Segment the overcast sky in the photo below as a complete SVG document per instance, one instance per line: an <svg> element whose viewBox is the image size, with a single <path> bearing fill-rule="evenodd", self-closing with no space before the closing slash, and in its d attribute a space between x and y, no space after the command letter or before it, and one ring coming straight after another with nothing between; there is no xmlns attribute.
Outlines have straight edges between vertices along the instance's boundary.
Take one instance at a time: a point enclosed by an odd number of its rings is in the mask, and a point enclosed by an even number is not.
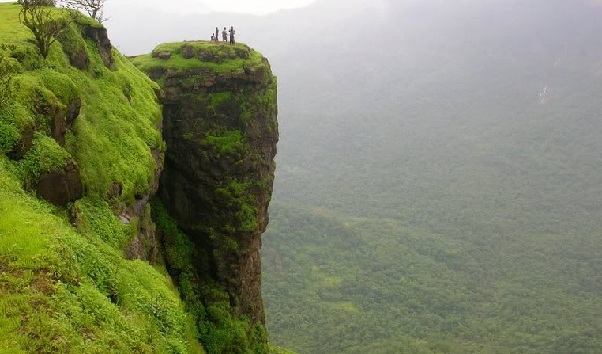
<svg viewBox="0 0 602 354"><path fill-rule="evenodd" d="M130 2L150 4L159 8L169 10L188 13L193 12L197 9L201 11L231 12L240 13L265 14L277 11L281 9L292 8L304 6L314 1L312 0L170 0L126 0ZM125 1L123 0L110 0L113 1ZM174 9L176 7L179 9Z"/></svg>
<svg viewBox="0 0 602 354"><path fill-rule="evenodd" d="M151 8L170 12L186 14L193 13L224 12L241 13L246 13L260 15L268 14L283 9L302 7L315 1L313 0L107 0L106 5L108 13L113 12L117 6L121 6L141 8ZM0 0L0 2L14 2L14 0Z"/></svg>

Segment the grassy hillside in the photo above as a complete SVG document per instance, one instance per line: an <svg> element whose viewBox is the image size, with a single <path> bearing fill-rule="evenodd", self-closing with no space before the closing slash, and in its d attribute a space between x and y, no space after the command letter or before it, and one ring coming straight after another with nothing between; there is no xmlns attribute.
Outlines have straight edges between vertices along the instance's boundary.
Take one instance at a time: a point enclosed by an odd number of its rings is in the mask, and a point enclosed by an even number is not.
<svg viewBox="0 0 602 354"><path fill-rule="evenodd" d="M189 321L177 292L162 269L152 267L146 262L125 260L122 253L101 240L105 235L101 230L83 234L75 231L60 211L24 192L11 163L4 156L0 160L0 260L0 284L0 353L79 353L83 352L94 353L152 352L175 353L203 352L194 339L194 324ZM118 227L110 218L104 223ZM124 232L117 228L112 232Z"/></svg>
<svg viewBox="0 0 602 354"><path fill-rule="evenodd" d="M157 126L161 117L154 91L155 85L117 52L113 51L114 63L107 67L100 56L96 42L81 36L83 26L100 26L77 13L56 10L54 16L61 21L70 21L69 25L52 46L47 60L42 59L31 42L32 34L18 22L19 5L0 3L0 75L4 85L0 107L0 353L123 353L127 352L154 353L203 353L196 339L196 328L164 268L140 260L125 260L124 247L138 231L136 223L122 224L113 212L134 201L135 196L150 193L157 164L151 152L162 150L162 140ZM83 198L63 209L50 206L23 189L32 187L41 174L60 170L70 162L80 169L85 194ZM53 138L53 112L66 112L71 103L79 101L82 109L62 143ZM71 65L69 58L74 51L84 53L87 58L87 67L78 69ZM112 185L120 185L122 192L119 196L107 197ZM77 213L77 228L72 226L69 213Z"/></svg>

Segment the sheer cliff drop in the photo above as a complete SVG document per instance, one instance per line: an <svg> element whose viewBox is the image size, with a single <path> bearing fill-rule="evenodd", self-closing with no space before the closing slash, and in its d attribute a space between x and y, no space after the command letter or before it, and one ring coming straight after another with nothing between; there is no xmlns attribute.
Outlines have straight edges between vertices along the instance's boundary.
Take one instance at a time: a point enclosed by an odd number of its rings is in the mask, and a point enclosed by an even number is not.
<svg viewBox="0 0 602 354"><path fill-rule="evenodd" d="M134 63L162 86L164 92L163 133L167 146L167 150L159 195L164 204L196 246L201 256L197 264L198 272L209 276L227 289L232 307L255 323L265 323L261 293L260 238L268 223L268 207L271 196L275 165L273 161L278 140L276 82L267 59L245 45L234 46L204 42L185 42L159 45L150 55L134 59Z"/></svg>

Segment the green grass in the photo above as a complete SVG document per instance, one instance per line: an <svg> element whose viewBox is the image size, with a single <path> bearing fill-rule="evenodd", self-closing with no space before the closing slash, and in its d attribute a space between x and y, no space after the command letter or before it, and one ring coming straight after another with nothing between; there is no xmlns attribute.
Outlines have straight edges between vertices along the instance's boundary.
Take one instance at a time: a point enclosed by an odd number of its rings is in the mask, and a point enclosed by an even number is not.
<svg viewBox="0 0 602 354"><path fill-rule="evenodd" d="M209 256L198 252L190 240L180 229L176 222L170 217L165 208L156 198L152 203L153 217L165 241L165 256L173 277L177 284L187 309L194 318L198 329L197 337L209 353L241 353L256 354L265 353L266 332L261 324L252 325L244 316L238 315L231 305L229 296L223 285L215 283L211 278L209 271ZM206 272L198 271L198 269L208 270Z"/></svg>
<svg viewBox="0 0 602 354"><path fill-rule="evenodd" d="M201 142L201 146L211 146L217 154L237 154L239 157L245 147L245 140L242 132L238 130L234 130L232 131L223 131L208 132Z"/></svg>
<svg viewBox="0 0 602 354"><path fill-rule="evenodd" d="M124 225L116 216L138 196L150 194L159 163L165 148L159 130L161 111L155 95L158 86L115 50L114 63L110 68L105 67L94 41L81 37L81 25L99 26L95 22L73 12L55 10L56 17L76 16L52 46L46 60L41 58L27 29L18 23L18 5L0 4L0 44L12 44L1 48L0 74L11 81L10 97L0 107L0 289L0 352L21 353L205 353L266 353L267 334L263 325L253 325L233 307L224 286L211 281L210 277L195 270L207 257L196 254L195 247L160 210L155 211L158 227L165 236L165 256L173 281L165 267L124 259L124 251L138 231L138 219ZM164 64L176 69L191 67L207 68L216 73L244 73L244 66L265 66L262 56L244 45L228 46L188 41L197 53L201 51L220 62L210 63L181 58L181 44L164 45L157 49L174 51L173 58L165 62L147 57L149 65ZM62 209L51 207L26 191L34 186L39 175L64 167L69 162L79 167L85 192L84 197ZM247 184L224 181L223 196L232 204L232 221L222 227L250 231L256 228L256 210ZM214 154L236 156L245 148L244 135L236 131L215 131L202 139ZM52 138L53 118L64 116L68 108L81 101L81 109L62 146ZM33 135L33 146L17 161L8 159L4 154L25 143L27 134ZM87 68L78 69L70 65L69 56L83 52L87 58ZM227 93L217 93L210 98L212 106L225 106L232 97ZM122 194L116 197L107 195L114 184L122 187ZM236 248L236 241L228 239L230 248Z"/></svg>
<svg viewBox="0 0 602 354"><path fill-rule="evenodd" d="M143 55L132 59L132 62L140 69L147 72L156 68L168 68L172 70L184 70L201 68L205 68L213 72L218 73L241 72L244 67L257 67L263 65L263 58L260 53L243 44L230 45L208 41L193 41L189 42L164 43L158 46L153 50L153 53L164 52L172 52L170 59L164 60L157 58L153 58L151 54ZM181 54L182 47L186 45L193 47L196 54L193 58L187 59L183 58ZM202 61L197 58L200 51L216 58L220 58L221 62L216 62Z"/></svg>
<svg viewBox="0 0 602 354"><path fill-rule="evenodd" d="M126 261L117 250L98 239L77 233L65 220L54 215L53 208L24 192L10 162L0 156L0 293L0 348L10 348L11 352L94 352L119 353L126 352L199 353L203 351L186 335L193 324L184 310L177 291L172 285L170 279L143 261Z"/></svg>
<svg viewBox="0 0 602 354"><path fill-rule="evenodd" d="M27 29L18 23L19 6L0 3L0 34L2 75L9 75L13 87L6 103L0 106L0 266L0 353L204 353L197 340L194 318L189 315L165 269L139 260L125 260L123 250L135 233L136 223L124 226L115 215L115 210L134 200L135 196L150 192L157 165L151 151L163 151L164 147L158 127L162 115L155 96L156 85L117 52L113 53L115 64L110 70L104 66L94 42L81 38L81 25L99 25L79 14L51 48L48 58L43 60L28 39L32 38ZM61 168L71 160L80 168L86 196L65 210L52 207L24 190L36 181L40 174ZM63 117L68 105L81 101L80 113L67 135L65 147L51 137L52 118ZM6 156L20 141L25 133L33 135L32 146L19 161L11 161ZM79 70L71 66L65 52L83 49L88 57L87 70ZM112 184L122 185L123 193L118 198L109 200L107 194ZM57 17L69 17L76 13L56 9ZM73 227L68 215L77 216L77 228Z"/></svg>
<svg viewBox="0 0 602 354"><path fill-rule="evenodd" d="M16 25L14 19L18 19L18 17L21 7L15 3L4 3L0 5L0 17L7 20L0 21L0 35L3 39L3 42L12 43L19 43L25 40L32 39L34 38L30 32L24 31L22 25Z"/></svg>
<svg viewBox="0 0 602 354"><path fill-rule="evenodd" d="M152 84L120 55L116 55L116 65L124 70L114 73L102 68L103 76L98 80L93 80L89 77L82 76L78 78L78 86L87 88L82 98L84 102L81 114L73 129L73 134L68 137L68 147L74 151L77 160L81 162L83 180L93 194L103 196L114 181L122 183L124 190L124 200L132 200L134 195L149 192L149 185L153 177L156 165L150 152L151 149L159 150L161 146L161 137L157 128L160 118L160 108L156 103ZM132 95L129 101L124 93L125 89Z"/></svg>
<svg viewBox="0 0 602 354"><path fill-rule="evenodd" d="M60 169L65 167L71 157L72 156L53 139L41 133L37 133L34 135L33 146L27 153L19 164L22 170L25 183L28 186L38 179L41 174L44 173L50 172L54 169Z"/></svg>
<svg viewBox="0 0 602 354"><path fill-rule="evenodd" d="M113 183L120 183L123 187L122 201L132 201L135 195L148 193L156 166L150 150L160 150L162 146L161 136L157 128L161 117L161 109L157 102L154 91L155 85L118 52L114 51L115 71L104 66L94 42L82 39L76 24L89 22L80 16L51 48L49 58L44 61L37 55L32 43L16 41L13 38L29 39L28 30L18 23L18 7L11 4L0 4L0 14L4 24L11 23L11 32L0 32L0 43L13 43L17 47L7 53L19 60L18 74L14 75L14 82L20 86L15 95L15 106L0 110L0 124L14 127L20 131L32 125L31 115L37 118L35 126L49 134L48 123L36 107L55 107L63 110L71 100L80 99L82 106L80 114L68 135L66 148L76 160L81 170L82 180L89 195L103 197ZM65 47L84 45L88 60L88 71L81 71L71 66L62 49L64 42ZM10 35L13 31L19 31L20 36Z"/></svg>

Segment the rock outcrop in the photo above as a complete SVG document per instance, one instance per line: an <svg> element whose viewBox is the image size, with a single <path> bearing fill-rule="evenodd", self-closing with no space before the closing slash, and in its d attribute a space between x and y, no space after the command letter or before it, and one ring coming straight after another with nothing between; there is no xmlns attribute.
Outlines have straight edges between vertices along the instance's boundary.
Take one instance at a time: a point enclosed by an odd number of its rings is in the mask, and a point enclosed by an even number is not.
<svg viewBox="0 0 602 354"><path fill-rule="evenodd" d="M261 289L261 270L259 252L262 234L268 223L268 205L271 197L274 172L274 159L278 138L276 92L276 82L267 60L258 53L243 44L234 46L202 42L187 42L159 46L152 55L134 59L134 63L163 87L163 135L167 145L164 170L161 179L159 196L171 214L194 243L202 258L198 260L198 271L224 286L229 294L231 306L254 323L265 323Z"/></svg>

